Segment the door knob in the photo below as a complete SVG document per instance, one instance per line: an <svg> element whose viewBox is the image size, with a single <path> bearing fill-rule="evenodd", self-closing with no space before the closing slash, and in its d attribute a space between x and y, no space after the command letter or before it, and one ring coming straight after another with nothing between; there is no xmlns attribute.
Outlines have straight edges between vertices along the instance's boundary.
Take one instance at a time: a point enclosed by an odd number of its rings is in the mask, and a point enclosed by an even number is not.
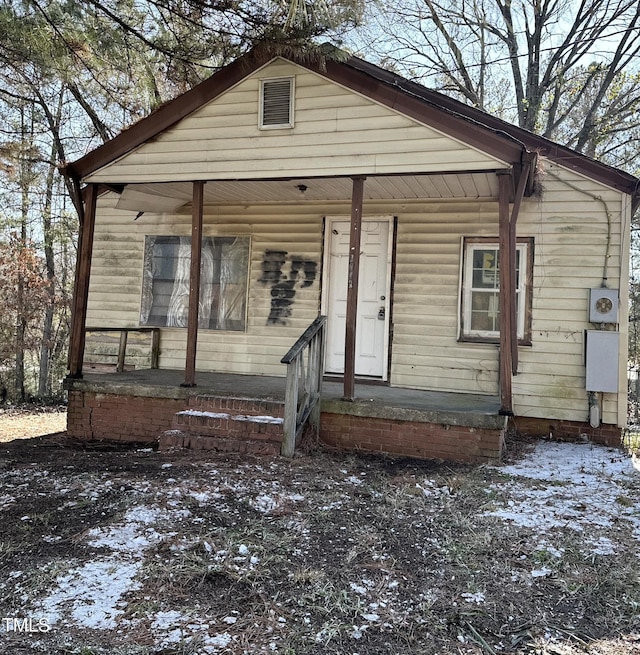
<svg viewBox="0 0 640 655"><path fill-rule="evenodd" d="M384 320L385 318L385 307L383 306L384 307L380 307L378 314L378 319L380 320Z"/></svg>

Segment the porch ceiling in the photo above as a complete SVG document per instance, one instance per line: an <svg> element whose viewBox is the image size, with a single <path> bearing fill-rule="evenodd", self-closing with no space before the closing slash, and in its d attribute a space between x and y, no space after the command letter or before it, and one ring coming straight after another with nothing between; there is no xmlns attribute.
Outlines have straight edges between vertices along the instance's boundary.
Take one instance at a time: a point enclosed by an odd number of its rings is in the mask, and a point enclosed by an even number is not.
<svg viewBox="0 0 640 655"><path fill-rule="evenodd" d="M260 180L208 181L204 188L204 202L212 204L221 203L320 201L350 201L352 192L352 180L347 177L335 178L298 178L278 180ZM498 192L497 176L491 171L429 175L408 175L368 177L364 185L364 200L376 200L453 199L458 198L497 198ZM121 209L144 211L170 211L183 204L190 203L192 196L192 187L190 182L164 182L156 183L127 185L117 206Z"/></svg>

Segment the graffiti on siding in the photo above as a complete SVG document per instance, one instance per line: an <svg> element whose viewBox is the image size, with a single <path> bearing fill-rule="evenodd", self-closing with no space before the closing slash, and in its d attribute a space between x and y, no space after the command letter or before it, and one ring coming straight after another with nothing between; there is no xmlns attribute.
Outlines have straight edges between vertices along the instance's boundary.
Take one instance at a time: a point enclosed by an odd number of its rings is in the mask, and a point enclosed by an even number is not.
<svg viewBox="0 0 640 655"><path fill-rule="evenodd" d="M259 281L271 287L271 306L267 324L276 325L286 325L291 313L297 290L311 286L315 281L317 274L317 263L303 258L297 255L290 255L287 251L273 250L266 250L263 257L262 266L262 275Z"/></svg>

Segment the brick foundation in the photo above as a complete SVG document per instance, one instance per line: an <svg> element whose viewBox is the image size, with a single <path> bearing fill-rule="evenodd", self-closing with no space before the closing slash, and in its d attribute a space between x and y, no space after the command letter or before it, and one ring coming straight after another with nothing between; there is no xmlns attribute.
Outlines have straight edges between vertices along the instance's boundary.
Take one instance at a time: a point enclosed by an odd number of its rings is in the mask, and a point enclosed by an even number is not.
<svg viewBox="0 0 640 655"><path fill-rule="evenodd" d="M597 428L593 428L586 422L582 422L524 417L517 416L511 419L509 427L514 429L518 434L536 437L542 437L570 441L582 441L587 439L596 443L614 447L619 447L622 443L622 428L609 424L602 424Z"/></svg>
<svg viewBox="0 0 640 655"><path fill-rule="evenodd" d="M416 421L404 421L346 414L328 413L323 412L321 416L320 429L320 439L323 444L329 447L342 450L358 450L427 459L439 459L451 461L476 463L495 462L500 459L504 437L504 430L441 424Z"/></svg>
<svg viewBox="0 0 640 655"><path fill-rule="evenodd" d="M186 402L182 399L139 397L127 395L106 394L81 391L69 391L67 421L67 430L69 435L77 438L99 440L114 440L148 442L156 440L159 434L166 430L171 426L175 413L184 409Z"/></svg>
<svg viewBox="0 0 640 655"><path fill-rule="evenodd" d="M182 432L178 430L169 430L159 436L159 451L185 448L192 450L229 452L261 456L265 455L272 456L280 454L280 444L273 441L216 437L197 435Z"/></svg>
<svg viewBox="0 0 640 655"><path fill-rule="evenodd" d="M282 403L230 397L200 396L194 395L184 398L167 398L71 390L68 395L67 431L70 436L90 440L112 440L150 443L159 440L160 448L189 448L195 450L216 450L263 455L279 453L282 436L282 422L275 423L233 419L235 415L280 417L283 412ZM228 418L185 413L187 409L230 413Z"/></svg>
<svg viewBox="0 0 640 655"><path fill-rule="evenodd" d="M175 443L164 443L165 447L211 448L257 454L277 454L282 426L204 417L185 417L182 423L175 415L182 410L206 407L209 411L278 416L282 414L282 404L236 398L192 397L184 398L162 398L71 390L69 394L68 415L68 434L81 439L153 442L171 428L176 429ZM438 423L421 420L409 420L324 411L321 415L320 441L329 448L384 453L391 455L474 463L493 462L500 459L505 431L488 427L473 427ZM594 429L588 423L513 416L507 427L523 435L571 441L589 441L614 447L622 445L622 428L606 423Z"/></svg>

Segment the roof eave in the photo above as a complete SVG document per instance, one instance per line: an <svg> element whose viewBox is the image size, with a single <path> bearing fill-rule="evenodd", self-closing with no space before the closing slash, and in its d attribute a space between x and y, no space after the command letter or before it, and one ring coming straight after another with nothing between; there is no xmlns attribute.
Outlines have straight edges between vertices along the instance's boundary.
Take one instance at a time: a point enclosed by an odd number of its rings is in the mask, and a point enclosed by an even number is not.
<svg viewBox="0 0 640 655"><path fill-rule="evenodd" d="M79 159L64 166L63 172L80 180L138 147L172 126L233 86L269 60L253 53L248 54L236 60L188 91L162 105L153 112L124 130L112 139L91 151Z"/></svg>
<svg viewBox="0 0 640 655"><path fill-rule="evenodd" d="M572 149L535 134L448 96L425 87L356 57L349 57L345 63L357 71L379 80L386 85L396 87L410 94L414 94L426 103L443 109L462 119L478 123L486 129L493 131L496 137L503 135L522 145L526 151L534 152L553 161L558 164L592 178L616 189L637 197L640 180L626 172L589 157Z"/></svg>
<svg viewBox="0 0 640 655"><path fill-rule="evenodd" d="M515 167L524 163L531 153L539 154L557 163L631 195L635 208L640 201L640 181L631 175L506 122L489 114L422 86L356 57L350 56L345 59L328 59L314 62L288 57L291 61L464 142ZM274 56L252 51L225 67L189 91L168 102L109 141L64 167L63 173L79 181L155 137L227 90L268 62Z"/></svg>

